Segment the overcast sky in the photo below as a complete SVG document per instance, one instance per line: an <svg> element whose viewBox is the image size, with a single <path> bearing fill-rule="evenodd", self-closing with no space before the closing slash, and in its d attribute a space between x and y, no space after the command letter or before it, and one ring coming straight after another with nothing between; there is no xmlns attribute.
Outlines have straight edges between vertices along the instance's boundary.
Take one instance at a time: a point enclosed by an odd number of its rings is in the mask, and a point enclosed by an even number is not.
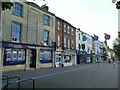
<svg viewBox="0 0 120 90"><path fill-rule="evenodd" d="M95 34L99 36L99 40L102 41L104 41L104 33L110 34L111 35L111 39L108 41L107 41L109 46L112 47L113 40L117 37L118 27L118 11L114 3L112 3L112 0L50 0L46 1L38 0L32 1L34 0L28 0L36 3L41 6L42 5L47 4L49 7L49 11L53 13L57 16L65 20L70 23L77 28L79 28L83 31L91 35Z"/></svg>

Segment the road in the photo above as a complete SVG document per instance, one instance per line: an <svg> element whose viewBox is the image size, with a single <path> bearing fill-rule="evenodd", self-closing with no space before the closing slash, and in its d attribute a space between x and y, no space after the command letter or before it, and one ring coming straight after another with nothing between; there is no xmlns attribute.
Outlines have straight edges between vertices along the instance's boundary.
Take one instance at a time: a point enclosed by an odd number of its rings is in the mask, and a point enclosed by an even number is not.
<svg viewBox="0 0 120 90"><path fill-rule="evenodd" d="M95 63L93 64L82 64L74 66L65 67L55 68L47 68L34 70L22 71L4 72L3 71L3 75L13 76L18 75L19 75L21 79L27 79L34 78L35 82L35 88L118 88L118 63L115 64L115 65L107 63L100 63L99 65ZM27 88L31 88L32 86L31 82L29 81L22 84L21 85L22 87ZM15 86L17 85L12 85Z"/></svg>

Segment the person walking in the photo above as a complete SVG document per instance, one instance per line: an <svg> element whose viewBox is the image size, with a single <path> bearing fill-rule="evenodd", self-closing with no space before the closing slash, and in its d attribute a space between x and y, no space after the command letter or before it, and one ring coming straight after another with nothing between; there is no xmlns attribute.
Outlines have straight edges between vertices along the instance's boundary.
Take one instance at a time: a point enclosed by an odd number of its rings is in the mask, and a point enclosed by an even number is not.
<svg viewBox="0 0 120 90"><path fill-rule="evenodd" d="M115 59L113 58L112 58L114 66L115 64Z"/></svg>

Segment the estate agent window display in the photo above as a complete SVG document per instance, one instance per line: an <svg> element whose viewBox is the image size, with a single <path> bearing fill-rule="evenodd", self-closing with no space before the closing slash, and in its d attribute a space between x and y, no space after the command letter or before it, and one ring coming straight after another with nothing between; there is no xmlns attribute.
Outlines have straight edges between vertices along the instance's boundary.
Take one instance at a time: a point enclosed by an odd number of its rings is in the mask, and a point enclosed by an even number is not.
<svg viewBox="0 0 120 90"><path fill-rule="evenodd" d="M14 65L21 64L25 64L25 50L19 49L5 49L4 54L4 59L3 64L4 66L9 65Z"/></svg>

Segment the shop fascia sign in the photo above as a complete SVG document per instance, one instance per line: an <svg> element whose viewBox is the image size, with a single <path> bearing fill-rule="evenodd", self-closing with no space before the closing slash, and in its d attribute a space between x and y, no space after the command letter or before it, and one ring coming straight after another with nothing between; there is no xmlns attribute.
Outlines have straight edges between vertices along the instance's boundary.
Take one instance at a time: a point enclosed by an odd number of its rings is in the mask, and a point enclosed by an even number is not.
<svg viewBox="0 0 120 90"><path fill-rule="evenodd" d="M27 47L31 49L35 49L46 50L54 50L54 48L46 47L41 47L33 46L29 46Z"/></svg>

